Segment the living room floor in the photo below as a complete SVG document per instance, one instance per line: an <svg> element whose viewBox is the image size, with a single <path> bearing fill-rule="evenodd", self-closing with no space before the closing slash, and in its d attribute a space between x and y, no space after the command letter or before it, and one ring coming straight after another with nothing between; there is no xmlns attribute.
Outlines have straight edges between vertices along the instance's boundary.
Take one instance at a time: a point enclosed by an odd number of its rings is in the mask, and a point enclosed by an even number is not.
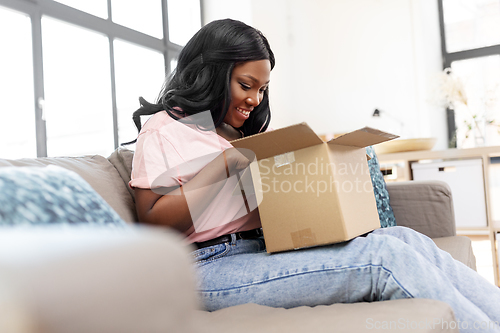
<svg viewBox="0 0 500 333"><path fill-rule="evenodd" d="M494 284L494 276L492 260L491 244L487 235L471 235L467 236L472 240L473 253L474 252L476 259L477 272L491 283Z"/></svg>

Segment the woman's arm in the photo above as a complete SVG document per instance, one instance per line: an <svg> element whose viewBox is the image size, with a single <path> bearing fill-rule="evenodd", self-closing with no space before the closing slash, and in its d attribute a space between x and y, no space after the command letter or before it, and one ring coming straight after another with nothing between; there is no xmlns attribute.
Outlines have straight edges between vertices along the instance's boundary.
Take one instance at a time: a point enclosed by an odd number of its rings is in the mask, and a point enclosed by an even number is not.
<svg viewBox="0 0 500 333"><path fill-rule="evenodd" d="M174 189L164 195L156 193L150 189L146 189L134 188L137 213L140 222L149 224L169 226L181 232L187 231L193 224L192 216L199 216L206 208L222 188L229 176L240 170L248 166L250 160L235 148L229 148L209 163L194 177L188 182L182 186ZM189 191L190 209L185 196ZM197 208L193 212L193 207Z"/></svg>

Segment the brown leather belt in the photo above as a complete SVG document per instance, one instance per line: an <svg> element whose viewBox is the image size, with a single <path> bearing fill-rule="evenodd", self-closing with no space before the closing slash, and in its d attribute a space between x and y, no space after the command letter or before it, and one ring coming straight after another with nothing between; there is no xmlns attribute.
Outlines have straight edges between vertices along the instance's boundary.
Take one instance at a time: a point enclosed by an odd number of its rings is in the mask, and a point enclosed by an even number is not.
<svg viewBox="0 0 500 333"><path fill-rule="evenodd" d="M199 249L210 246L231 242L232 238L230 233L226 235L223 235L213 239L206 241L202 242L198 242L192 243ZM252 230L234 233L237 239L254 239L259 237L263 235L262 228L258 228Z"/></svg>

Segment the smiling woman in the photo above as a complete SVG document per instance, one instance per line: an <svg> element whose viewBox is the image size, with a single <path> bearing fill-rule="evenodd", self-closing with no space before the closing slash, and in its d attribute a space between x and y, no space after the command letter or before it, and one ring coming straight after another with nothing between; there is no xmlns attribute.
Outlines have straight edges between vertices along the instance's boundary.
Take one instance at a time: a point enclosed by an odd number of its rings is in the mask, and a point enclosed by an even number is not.
<svg viewBox="0 0 500 333"><path fill-rule="evenodd" d="M192 254L198 279L198 292L206 310L212 311L241 304L250 303L286 308L341 303L366 302L408 298L428 298L447 302L451 306L458 321L470 325L475 321L500 321L500 314L497 304L500 294L499 289L485 281L474 271L453 259L448 253L441 251L431 239L411 229L396 226L377 229L347 242L326 246L269 254L263 236L255 192L239 185L246 168L253 159L252 152L236 149L229 140L234 137L256 135L267 130L270 118L268 87L274 63L274 56L267 40L259 31L241 22L227 19L208 23L190 40L180 54L177 69L167 81L156 105L141 100L143 106L133 115L139 131L129 185L134 189L138 219L143 223L171 227L182 233L195 250ZM290 222L278 208L273 217L280 225ZM154 115L141 127L140 115ZM320 209L309 217L313 219L324 212ZM266 149L268 142L262 142L259 148ZM282 209L296 209L287 204ZM270 140L269 147L276 144Z"/></svg>
<svg viewBox="0 0 500 333"><path fill-rule="evenodd" d="M245 136L258 133L266 130L270 121L269 99L267 86L269 82L270 72L274 67L275 59L268 42L261 32L248 26L241 22L228 19L211 22L197 32L180 53L176 69L168 79L160 93L157 103L151 104L141 99L142 107L133 114L134 121L139 131L142 126L140 120L141 116L154 114L164 110L175 120L206 111L211 113L214 127L218 128L223 122L230 108L240 107L242 111L241 115L251 110L247 117L235 127ZM249 32L247 36L234 30L235 26ZM232 96L233 91L239 95Z"/></svg>
<svg viewBox="0 0 500 333"><path fill-rule="evenodd" d="M267 89L270 79L270 73L274 65L274 56L265 37L257 30L241 22L230 20L223 20L210 23L200 30L187 44L180 55L177 68L167 82L156 105L142 100L143 105L133 116L139 130L132 174L131 186L135 188L138 215L142 222L167 225L185 233L192 242L205 241L230 232L251 230L261 227L257 210L249 211L248 201L253 199L230 195L238 182L236 174L247 166L249 161L242 153L231 147L230 140L265 131L270 121L270 114ZM140 121L140 116L154 114L142 128ZM217 203L225 201L229 197L223 209ZM167 190L157 191L161 187Z"/></svg>
<svg viewBox="0 0 500 333"><path fill-rule="evenodd" d="M259 60L236 65L233 70L231 81L231 103L224 119L224 123L228 124L235 128L240 128L248 118L254 107L258 106L263 98L264 94L268 87L271 69L271 63L267 60Z"/></svg>

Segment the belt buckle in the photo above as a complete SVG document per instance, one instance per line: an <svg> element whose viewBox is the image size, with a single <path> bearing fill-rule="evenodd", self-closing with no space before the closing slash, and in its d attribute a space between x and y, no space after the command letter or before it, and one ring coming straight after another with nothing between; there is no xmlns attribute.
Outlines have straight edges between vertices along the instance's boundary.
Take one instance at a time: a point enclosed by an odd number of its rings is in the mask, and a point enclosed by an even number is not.
<svg viewBox="0 0 500 333"><path fill-rule="evenodd" d="M236 233L237 238L242 239L254 239L259 237L263 235L262 229L261 228L257 228L257 229L250 230ZM249 237L244 237L245 233L250 233L253 232L253 233L254 234Z"/></svg>

